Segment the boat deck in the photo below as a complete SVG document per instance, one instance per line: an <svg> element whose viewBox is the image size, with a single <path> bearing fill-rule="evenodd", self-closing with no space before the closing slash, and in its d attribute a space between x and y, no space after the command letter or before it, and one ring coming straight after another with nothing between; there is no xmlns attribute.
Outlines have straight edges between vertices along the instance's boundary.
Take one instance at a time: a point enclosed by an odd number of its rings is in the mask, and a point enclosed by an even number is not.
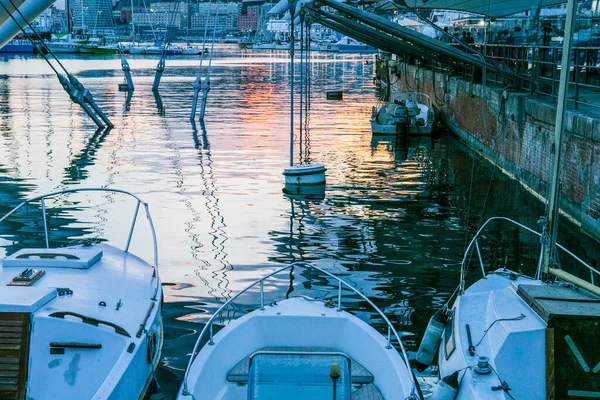
<svg viewBox="0 0 600 400"><path fill-rule="evenodd" d="M97 244L89 247L46 249L24 249L2 260L0 267L0 320L4 321L2 332L3 344L14 346L5 353L0 352L0 369L4 369L24 360L17 375L0 380L0 398L10 398L1 394L4 389L20 393L27 398L43 399L68 398L136 398L142 393L154 364L158 362L160 333L160 292L158 276L150 265L134 255L107 245ZM18 337L25 328L8 338L4 338L9 323L22 314L31 324L24 338ZM154 340L154 348L150 348L150 340Z"/></svg>

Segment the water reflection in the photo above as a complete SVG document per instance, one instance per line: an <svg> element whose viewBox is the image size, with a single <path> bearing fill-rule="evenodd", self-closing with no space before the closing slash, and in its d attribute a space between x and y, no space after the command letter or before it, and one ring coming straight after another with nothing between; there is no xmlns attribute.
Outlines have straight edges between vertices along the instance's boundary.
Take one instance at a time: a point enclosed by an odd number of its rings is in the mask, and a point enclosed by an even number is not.
<svg viewBox="0 0 600 400"><path fill-rule="evenodd" d="M132 191L149 203L158 234L160 271L166 297L164 308L165 344L159 378L167 394L175 394L197 333L216 309L236 292L278 266L296 260L311 261L352 283L387 313L413 351L433 310L444 303L458 282L458 266L467 238L481 220L493 215L513 216L533 228L544 209L541 203L445 132L437 132L432 137L371 139L369 117L375 101L371 55L313 54L309 78L313 84L301 150L304 159L328 167L325 196L283 196L281 171L289 164L289 65L286 52L253 52L220 46L212 63L211 88L204 125L190 127L189 114L198 60L170 59L158 95L151 90L156 60L133 56L130 62L137 91L125 95L116 88L122 78L119 58L65 58L64 62L94 94L95 100L117 126L111 131L98 132L37 58L9 58L0 63L0 186L0 211L6 211L27 197L67 186L110 186ZM96 214L78 212L87 199L61 205L50 218L53 232L63 231L71 238L91 239L103 236L116 242L124 237L106 221L124 205L128 216L132 208L106 196ZM539 240L494 225L501 238L481 245L487 263L529 268L533 259L525 253L537 253ZM305 294L321 298L334 298L338 288L324 276L298 269L274 278L266 290L267 299ZM39 210L31 208L29 214L0 229L2 250L13 252L22 237L42 245L41 226L32 219ZM599 260L598 249L565 223L559 237L586 259ZM259 305L258 291L241 297L220 322L220 326ZM344 306L378 328L384 325L358 298L349 296ZM326 101L325 92L333 87L344 90L343 102ZM147 246L143 240L131 244L133 253L141 253ZM520 248L511 243L516 239L526 239ZM60 245L62 239L57 235L52 243Z"/></svg>

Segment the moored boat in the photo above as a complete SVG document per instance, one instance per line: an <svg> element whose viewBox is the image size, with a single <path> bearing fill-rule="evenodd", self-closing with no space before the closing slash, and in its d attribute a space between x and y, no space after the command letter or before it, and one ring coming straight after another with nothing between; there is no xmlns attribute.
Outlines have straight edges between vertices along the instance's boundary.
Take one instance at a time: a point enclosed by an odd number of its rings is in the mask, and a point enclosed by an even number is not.
<svg viewBox="0 0 600 400"><path fill-rule="evenodd" d="M435 117L434 111L431 100L428 95L419 92L407 90L403 90L391 94L389 103L373 108L370 121L373 135L393 135L400 134L427 135L431 134Z"/></svg>
<svg viewBox="0 0 600 400"><path fill-rule="evenodd" d="M26 235L25 245L35 241L40 229L45 246L22 247L2 260L0 270L0 333L0 363L3 383L0 392L1 398L70 399L139 399L146 395L153 384L163 337L160 311L162 294L157 268L157 242L147 204L128 192L114 189L89 188L65 190L26 200L0 219L3 236L12 240L21 235ZM133 219L125 228L130 231L123 249L95 241L85 244L67 239L73 233L66 226L72 223L64 208L57 212L50 206L62 201L65 197L81 211L88 195L99 192L110 196L111 200L118 195L130 196L134 212ZM140 207L144 210L150 227L150 245L153 249L153 266L130 253L129 249ZM58 231L57 224L65 224L65 231ZM36 210L40 218L34 217Z"/></svg>
<svg viewBox="0 0 600 400"><path fill-rule="evenodd" d="M191 356L178 399L307 399L421 399L421 394L408 362L408 357L398 334L383 312L358 290L325 270L304 262L298 262L278 269L253 283L226 302L211 318L199 336ZM304 296L266 299L264 286L267 279L281 273L293 274L296 268L332 280L338 295L329 300L317 299ZM238 297L253 288L260 288L260 307L223 327L213 335L214 325L230 307ZM386 324L387 338L357 317L343 310L343 290L350 292L373 311ZM396 340L400 353L392 344L392 339Z"/></svg>

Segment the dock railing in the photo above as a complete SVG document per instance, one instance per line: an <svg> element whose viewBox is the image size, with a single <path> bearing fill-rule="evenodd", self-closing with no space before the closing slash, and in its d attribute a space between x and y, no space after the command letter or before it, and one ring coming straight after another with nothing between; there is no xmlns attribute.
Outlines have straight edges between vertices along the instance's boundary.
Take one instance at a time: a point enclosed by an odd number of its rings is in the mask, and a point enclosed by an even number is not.
<svg viewBox="0 0 600 400"><path fill-rule="evenodd" d="M461 264L461 269L459 291L460 294L464 293L469 264L473 252L475 251L477 258L484 279L487 275L486 268L480 249L479 240L483 235L488 225L493 222L498 221L502 221L507 222L540 238L540 254L535 277L530 277L533 279L541 279L541 267L543 247L546 239L544 235L518 222L506 217L495 216L488 219L478 230L470 242L465 251ZM596 276L600 277L600 271L594 268L560 244L556 243L557 248L561 250L566 254L573 258L576 262L585 268L590 274L589 280L592 285L596 284Z"/></svg>
<svg viewBox="0 0 600 400"><path fill-rule="evenodd" d="M208 334L209 337L206 345L214 345L213 325L216 318L220 316L237 298L251 289L259 285L260 301L260 309L264 310L265 306L264 289L264 282L275 275L293 268L302 268L315 270L327 276L337 282L338 289L336 310L340 313L343 309L342 301L344 288L359 296L361 300L365 301L384 321L387 325L387 340L386 349L392 349L392 337L395 338L401 350L402 359L406 365L409 372L412 385L412 392L416 397L418 392L417 385L415 378L411 371L408 356L399 335L393 325L385 315L371 300L358 290L340 278L325 270L307 262L295 262L280 268L255 281L232 297L217 310L205 325L197 339L189 360L184 377L183 382L182 395L189 395L188 384L188 376L193 363L200 351L203 338Z"/></svg>
<svg viewBox="0 0 600 400"><path fill-rule="evenodd" d="M562 47L530 44L517 45L509 44L484 44L480 43L471 45L467 49L464 45L450 44L462 49L467 53L471 52L474 59L482 56L494 64L509 70L514 74L513 78L487 71L484 75L480 68L467 63L455 62L444 64L440 62L433 62L426 58L420 59L419 64L426 68L430 67L447 73L460 75L476 83L481 82L485 78L485 84L494 87L517 91L524 91L544 97L548 97L556 103L558 95L558 84L560 77L560 66L562 54ZM600 109L600 102L593 100L594 93L600 90L600 46L576 45L572 49L569 83L570 92L568 103L578 110L583 105ZM400 55L407 60L415 59L409 55Z"/></svg>

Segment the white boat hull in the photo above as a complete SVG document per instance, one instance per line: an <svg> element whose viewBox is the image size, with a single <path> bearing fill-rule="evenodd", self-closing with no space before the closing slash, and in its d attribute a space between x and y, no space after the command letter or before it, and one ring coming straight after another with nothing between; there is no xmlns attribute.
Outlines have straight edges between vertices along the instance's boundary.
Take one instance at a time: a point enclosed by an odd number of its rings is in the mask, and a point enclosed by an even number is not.
<svg viewBox="0 0 600 400"><path fill-rule="evenodd" d="M371 121L371 127L373 135L394 135L398 134L419 135L430 135L432 132L432 125L428 124L424 126L416 126L412 125L400 126L399 127L395 124L391 124L381 125L374 121Z"/></svg>
<svg viewBox="0 0 600 400"><path fill-rule="evenodd" d="M5 288L0 295L0 312L5 319L14 312L28 312L31 316L31 329L29 343L29 361L26 386L27 397L41 400L62 398L115 399L139 399L148 389L148 384L160 358L160 346L162 342L162 328L160 312L161 292L155 293L160 284L151 266L133 255L110 246L97 244L87 248L50 249L51 253L79 255L81 250L101 252L101 258L88 268L65 267L60 259L53 264L43 259L30 262L26 259L12 266L10 256L3 261L0 270L0 285ZM31 289L5 285L27 267L46 271ZM22 305L23 290L31 299L28 308ZM72 294L59 295L56 288L69 288ZM26 249L21 251L38 254L46 249ZM83 346L96 346L99 348L70 348L73 343ZM149 355L149 341L154 341L155 345ZM138 336L141 325L145 330Z"/></svg>
<svg viewBox="0 0 600 400"><path fill-rule="evenodd" d="M187 390L196 398L221 400L228 399L249 399L248 388L251 383L245 386L230 380L232 369L248 356L265 349L304 349L311 351L318 349L343 353L372 373L378 389L385 399L405 399L412 393L411 372L393 347L387 348L385 338L362 320L342 311L326 306L323 302L299 297L283 300L245 315L229 324L214 336L214 345L205 345L191 366L187 380ZM180 400L191 400L193 396L182 394L183 386L177 397ZM324 379L329 380L329 368L326 368ZM291 393L283 392L279 398L285 398ZM287 390L293 391L294 387L290 386Z"/></svg>

